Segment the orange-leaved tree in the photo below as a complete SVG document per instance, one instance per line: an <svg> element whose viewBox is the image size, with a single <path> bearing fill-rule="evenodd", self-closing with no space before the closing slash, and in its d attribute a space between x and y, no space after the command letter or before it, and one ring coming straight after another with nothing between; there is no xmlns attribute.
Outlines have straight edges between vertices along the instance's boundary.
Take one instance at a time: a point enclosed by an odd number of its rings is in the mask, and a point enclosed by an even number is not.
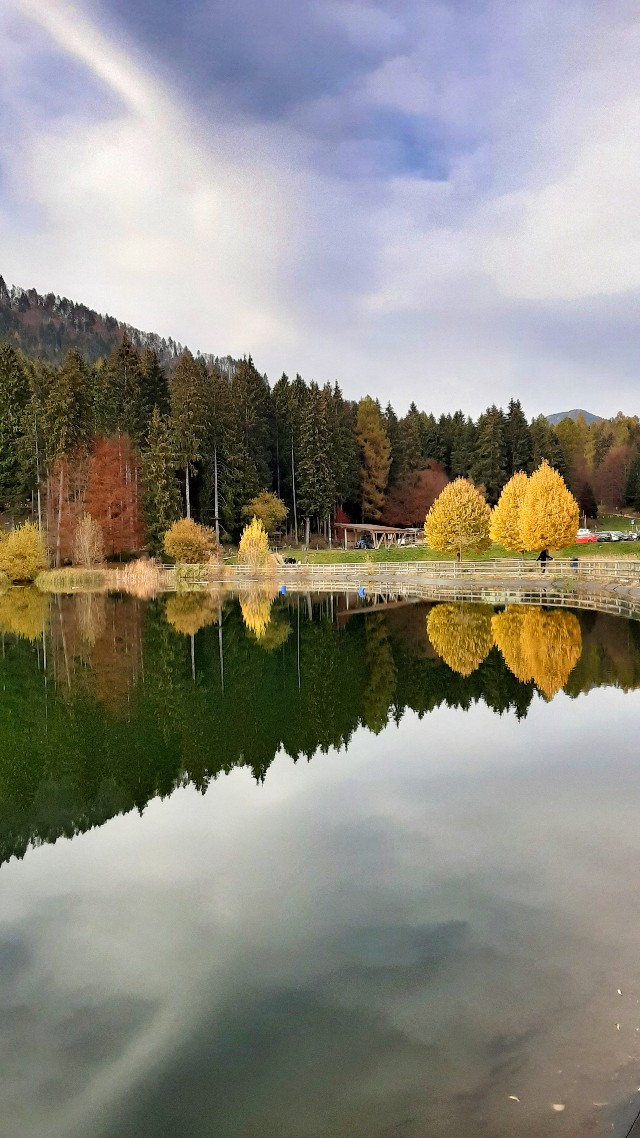
<svg viewBox="0 0 640 1138"><path fill-rule="evenodd" d="M551 549L560 549L575 542L579 521L579 509L577 501L568 489L561 475L544 460L528 480L521 508L521 530L524 550L539 551Z"/></svg>
<svg viewBox="0 0 640 1138"><path fill-rule="evenodd" d="M521 523L522 506L528 482L528 476L523 472L516 472L503 488L498 501L491 514L490 529L490 534L492 541L513 552L522 552L524 548L522 536Z"/></svg>
<svg viewBox="0 0 640 1138"><path fill-rule="evenodd" d="M490 546L489 530L491 510L481 494L469 481L463 478L458 478L447 485L432 506L426 517L424 526L426 543L436 551L456 553L460 560L464 550L483 551Z"/></svg>

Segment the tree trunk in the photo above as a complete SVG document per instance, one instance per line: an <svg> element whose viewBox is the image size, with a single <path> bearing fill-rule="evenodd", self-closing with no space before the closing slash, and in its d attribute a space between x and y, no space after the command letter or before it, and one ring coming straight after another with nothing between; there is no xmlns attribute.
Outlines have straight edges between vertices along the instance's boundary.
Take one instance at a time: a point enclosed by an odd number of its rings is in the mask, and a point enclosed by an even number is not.
<svg viewBox="0 0 640 1138"><path fill-rule="evenodd" d="M187 463L185 467L185 484L186 506L186 514L187 518L191 518L190 493L189 463Z"/></svg>
<svg viewBox="0 0 640 1138"><path fill-rule="evenodd" d="M310 529L310 518L308 515L305 519L305 548L309 549Z"/></svg>
<svg viewBox="0 0 640 1138"><path fill-rule="evenodd" d="M61 523L63 496L63 489L64 467L60 462L59 473L59 494L58 503L57 524L56 547L55 564L57 568L60 567L61 557Z"/></svg>
<svg viewBox="0 0 640 1138"><path fill-rule="evenodd" d="M217 450L217 446L214 446L214 515L216 542L220 545L219 507L218 484L218 473Z"/></svg>
<svg viewBox="0 0 640 1138"><path fill-rule="evenodd" d="M294 452L293 437L292 439L291 450L292 472L292 483L293 505L295 539L295 541L298 542L298 529L297 508L296 497Z"/></svg>

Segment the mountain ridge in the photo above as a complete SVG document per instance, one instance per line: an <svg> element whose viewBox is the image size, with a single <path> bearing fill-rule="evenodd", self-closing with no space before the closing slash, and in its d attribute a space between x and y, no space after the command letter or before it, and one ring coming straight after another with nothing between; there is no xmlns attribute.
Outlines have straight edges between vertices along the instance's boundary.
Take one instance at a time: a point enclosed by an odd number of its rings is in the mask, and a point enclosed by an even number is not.
<svg viewBox="0 0 640 1138"><path fill-rule="evenodd" d="M566 412L554 413L546 416L547 421L554 427L564 420L568 418L576 421L581 415L588 425L598 422L603 421L603 417L592 413L583 409L575 408Z"/></svg>
<svg viewBox="0 0 640 1138"><path fill-rule="evenodd" d="M172 369L185 346L179 342L154 332L145 332L125 322L53 293L41 294L35 289L26 289L16 286L8 287L0 274L0 340L5 340L29 356L37 356L52 364L60 363L69 349L76 349L91 363L109 354L126 334L138 350L151 349L156 353L161 364ZM230 356L219 358L212 353L193 353L227 373L236 363Z"/></svg>

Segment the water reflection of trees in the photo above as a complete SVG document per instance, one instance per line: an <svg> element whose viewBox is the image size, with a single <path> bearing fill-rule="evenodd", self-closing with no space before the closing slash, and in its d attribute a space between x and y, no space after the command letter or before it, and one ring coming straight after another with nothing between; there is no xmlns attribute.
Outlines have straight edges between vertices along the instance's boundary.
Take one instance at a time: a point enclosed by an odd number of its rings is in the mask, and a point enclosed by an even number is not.
<svg viewBox="0 0 640 1138"><path fill-rule="evenodd" d="M194 610L169 605L163 598L145 605L134 598L98 596L90 598L51 598L46 646L42 641L42 611L26 598L24 629L38 634L32 640L5 622L0 666L4 696L0 711L0 857L23 853L30 841L47 841L97 825L121 810L142 809L153 796L168 794L185 780L202 789L221 773L243 765L258 779L264 778L275 755L282 749L296 759L346 745L359 726L376 732L409 709L421 716L444 704L463 709L480 700L499 714L506 710L525 717L536 686L549 698L562 684L571 696L603 683L640 687L640 627L608 617L512 607L499 614L457 605L365 612L337 620L329 603L291 596L270 603L270 618L260 638L248 629L239 604L200 598ZM427 614L429 631L442 654L435 657L426 634Z"/></svg>
<svg viewBox="0 0 640 1138"><path fill-rule="evenodd" d="M545 696L550 699L565 686L572 671L580 658L582 646L580 623L574 613L558 610L548 611L532 607L509 606L504 612L493 616L492 624L495 641L507 665L516 677L525 682L531 679Z"/></svg>
<svg viewBox="0 0 640 1138"><path fill-rule="evenodd" d="M427 630L429 638L436 652L453 670L466 677L476 670L489 653L493 645L493 637L491 623L493 609L486 605L465 603L436 605L430 612L427 619Z"/></svg>

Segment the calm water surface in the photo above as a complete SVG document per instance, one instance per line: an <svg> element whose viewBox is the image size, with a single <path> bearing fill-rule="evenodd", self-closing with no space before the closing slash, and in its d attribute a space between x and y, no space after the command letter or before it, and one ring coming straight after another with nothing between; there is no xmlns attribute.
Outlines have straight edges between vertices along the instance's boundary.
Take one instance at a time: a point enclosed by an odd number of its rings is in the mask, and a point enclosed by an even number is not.
<svg viewBox="0 0 640 1138"><path fill-rule="evenodd" d="M622 1138L640 1106L640 625L593 613L417 604L382 607L342 597L227 600L177 596L150 603L102 596L45 600L24 591L10 604L0 597L0 1060L2 1087L0 1135L25 1138L435 1138L443 1136Z"/></svg>

